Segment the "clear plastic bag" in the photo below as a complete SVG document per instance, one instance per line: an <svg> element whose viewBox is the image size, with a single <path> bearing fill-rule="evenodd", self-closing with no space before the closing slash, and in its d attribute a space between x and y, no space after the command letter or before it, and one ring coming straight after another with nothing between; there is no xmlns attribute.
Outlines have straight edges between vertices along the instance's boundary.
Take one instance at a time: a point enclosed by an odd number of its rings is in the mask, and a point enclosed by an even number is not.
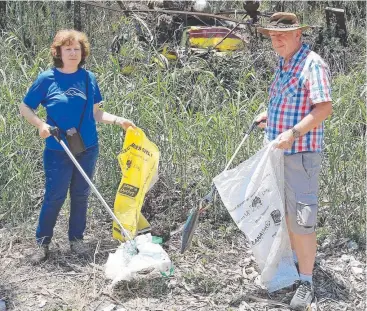
<svg viewBox="0 0 367 311"><path fill-rule="evenodd" d="M157 270L164 276L171 276L173 273L173 265L168 255L164 250L161 245L153 243L151 233L137 236L134 241L122 243L115 253L110 253L107 261L105 265L105 274L107 278L112 280L112 286L118 282L123 280L128 281L134 278L141 271L152 268ZM135 243L138 253L131 252L131 243Z"/></svg>

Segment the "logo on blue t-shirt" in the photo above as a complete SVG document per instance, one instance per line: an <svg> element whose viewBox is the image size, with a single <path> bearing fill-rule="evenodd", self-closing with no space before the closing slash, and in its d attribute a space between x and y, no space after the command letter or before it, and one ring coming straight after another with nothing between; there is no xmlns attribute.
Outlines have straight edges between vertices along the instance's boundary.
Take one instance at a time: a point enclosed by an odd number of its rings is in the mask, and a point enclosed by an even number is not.
<svg viewBox="0 0 367 311"><path fill-rule="evenodd" d="M69 88L68 90L64 92L65 95L73 97L74 96L78 96L84 99L85 100L87 99L85 94L81 91L79 89L73 88Z"/></svg>

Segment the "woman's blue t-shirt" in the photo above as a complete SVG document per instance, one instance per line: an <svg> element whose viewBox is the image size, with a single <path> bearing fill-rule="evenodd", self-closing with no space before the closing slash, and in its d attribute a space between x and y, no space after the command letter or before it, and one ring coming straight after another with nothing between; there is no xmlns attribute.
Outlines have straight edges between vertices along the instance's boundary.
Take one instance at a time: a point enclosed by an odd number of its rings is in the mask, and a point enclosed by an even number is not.
<svg viewBox="0 0 367 311"><path fill-rule="evenodd" d="M62 73L54 67L40 74L28 91L23 101L28 106L33 109L37 109L40 103L46 109L47 115L47 124L54 126L58 126L61 130L63 140L65 141L63 133L72 127L78 128L87 97L88 101L80 128L80 132L86 148L93 146L98 144L98 137L96 127L96 123L93 114L93 108L94 104L101 102L102 98L96 79L93 73L80 68L74 73L68 74ZM46 138L46 149L63 150L60 144L52 137ZM87 73L88 75L88 95L86 98L86 91Z"/></svg>

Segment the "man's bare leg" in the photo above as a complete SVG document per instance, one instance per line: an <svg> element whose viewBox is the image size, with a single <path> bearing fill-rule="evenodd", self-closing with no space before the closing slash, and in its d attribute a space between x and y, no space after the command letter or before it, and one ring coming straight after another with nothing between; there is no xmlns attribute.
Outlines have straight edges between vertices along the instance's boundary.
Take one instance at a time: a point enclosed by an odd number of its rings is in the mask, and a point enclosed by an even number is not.
<svg viewBox="0 0 367 311"><path fill-rule="evenodd" d="M316 241L316 233L314 232L310 234L302 235L294 233L289 230L289 234L291 242L292 248L295 252L297 256L298 262L298 266L299 274L301 282L294 295L290 303L292 308L298 310L303 310L306 305L311 303L314 297L313 281L312 278L313 270L316 254L316 250L317 246Z"/></svg>
<svg viewBox="0 0 367 311"><path fill-rule="evenodd" d="M293 234L291 230L288 228L290 228L289 221L289 219L287 215L286 219L288 231L289 236L292 250L293 251L295 250L294 247Z"/></svg>
<svg viewBox="0 0 367 311"><path fill-rule="evenodd" d="M297 259L294 247L293 234L290 229L288 216L286 216L286 220L287 224L288 232L290 240L291 246L292 251L293 255L294 262L298 264L298 257Z"/></svg>
<svg viewBox="0 0 367 311"><path fill-rule="evenodd" d="M316 240L316 233L315 232L305 235L301 235L293 233L292 234L293 245L296 252L298 258L299 270L300 274L308 275L312 275L316 254L317 243Z"/></svg>
<svg viewBox="0 0 367 311"><path fill-rule="evenodd" d="M308 275L312 275L316 254L317 245L316 236L315 232L306 235L302 235L296 234L289 230L288 216L286 219L287 221L289 237L290 237L291 247L296 253L298 261L299 269L300 274Z"/></svg>

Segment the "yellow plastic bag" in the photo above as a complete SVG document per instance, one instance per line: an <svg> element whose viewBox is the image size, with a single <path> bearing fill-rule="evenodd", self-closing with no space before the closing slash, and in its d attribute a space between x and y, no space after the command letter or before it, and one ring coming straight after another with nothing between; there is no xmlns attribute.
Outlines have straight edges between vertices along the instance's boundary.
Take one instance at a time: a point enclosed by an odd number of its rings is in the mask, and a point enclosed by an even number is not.
<svg viewBox="0 0 367 311"><path fill-rule="evenodd" d="M127 130L122 151L117 157L122 171L122 178L116 196L114 206L114 213L124 227L133 239L137 233L145 232L150 230L150 224L141 213L142 204L146 193L157 179L155 178L158 171L159 155L159 151L156 145L147 139L143 131L140 128L134 129L130 126ZM119 226L113 221L113 238L123 241L126 239L121 235Z"/></svg>

